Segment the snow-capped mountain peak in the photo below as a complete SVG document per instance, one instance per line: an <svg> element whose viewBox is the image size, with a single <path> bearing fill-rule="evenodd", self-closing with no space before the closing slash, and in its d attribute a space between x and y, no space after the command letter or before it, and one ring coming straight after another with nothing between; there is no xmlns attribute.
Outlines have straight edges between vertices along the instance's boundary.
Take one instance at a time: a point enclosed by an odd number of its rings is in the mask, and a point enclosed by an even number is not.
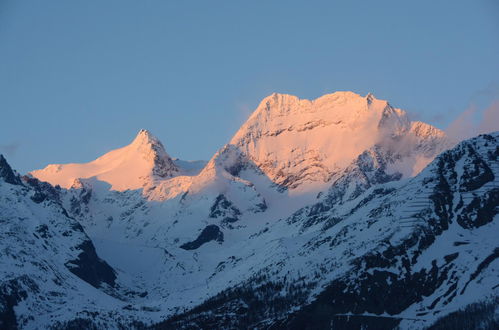
<svg viewBox="0 0 499 330"><path fill-rule="evenodd" d="M59 185L65 188L71 187L76 179L83 178L92 178L109 183L114 190L138 189L150 184L157 180L175 176L180 171L171 158L166 152L161 142L147 130L140 130L132 143L127 146L109 152L91 162L80 164L52 164L41 170L37 170L30 173L33 176L43 181L47 181L54 185Z"/></svg>
<svg viewBox="0 0 499 330"><path fill-rule="evenodd" d="M398 162L408 157L412 159L408 162L414 165L422 148L426 151L424 156L430 160L447 147L445 135L431 125L411 123L405 111L392 107L387 101L378 99L371 93L364 97L352 92L341 92L324 95L314 100L300 99L295 96L275 93L265 98L246 122L235 135L230 142L258 167L276 184L293 189L300 187L309 190L328 182L333 174L345 168L364 151L378 145L390 151L404 150L404 154L393 158ZM413 175L418 171L412 168L402 174ZM431 139L432 145L427 145Z"/></svg>
<svg viewBox="0 0 499 330"><path fill-rule="evenodd" d="M163 178L174 176L178 170L178 169L171 157L167 154L163 145L159 140L148 131L144 129L141 129L132 143L131 143L130 147L135 149L143 156L145 160L152 163L153 165L152 169L153 175Z"/></svg>
<svg viewBox="0 0 499 330"><path fill-rule="evenodd" d="M137 148L146 148L149 146L154 145L158 145L162 146L162 145L158 138L157 138L153 135L147 130L145 129L141 129L136 136L132 142L131 145Z"/></svg>

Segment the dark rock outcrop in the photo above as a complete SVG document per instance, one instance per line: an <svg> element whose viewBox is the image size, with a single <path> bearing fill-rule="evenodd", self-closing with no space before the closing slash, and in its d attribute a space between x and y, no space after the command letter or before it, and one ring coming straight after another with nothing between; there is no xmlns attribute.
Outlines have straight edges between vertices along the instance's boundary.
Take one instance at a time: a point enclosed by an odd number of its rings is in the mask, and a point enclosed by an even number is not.
<svg viewBox="0 0 499 330"><path fill-rule="evenodd" d="M222 223L231 223L236 222L241 214L240 210L233 205L223 194L219 194L211 207L209 217L212 218L222 218Z"/></svg>
<svg viewBox="0 0 499 330"><path fill-rule="evenodd" d="M97 256L94 246L90 240L86 240L77 247L83 251L78 255L78 259L72 260L66 263L65 265L72 273L93 286L97 288L101 286L102 283L105 283L112 287L115 286L115 282L116 276L114 270L104 261Z"/></svg>
<svg viewBox="0 0 499 330"><path fill-rule="evenodd" d="M185 250L194 250L198 248L204 244L211 241L215 241L222 244L224 238L223 234L219 227L215 225L207 225L199 235L194 241L188 242L179 247Z"/></svg>
<svg viewBox="0 0 499 330"><path fill-rule="evenodd" d="M18 175L15 174L11 167L6 160L3 155L0 154L0 178L1 178L6 182L10 184L18 185L22 184L20 179Z"/></svg>

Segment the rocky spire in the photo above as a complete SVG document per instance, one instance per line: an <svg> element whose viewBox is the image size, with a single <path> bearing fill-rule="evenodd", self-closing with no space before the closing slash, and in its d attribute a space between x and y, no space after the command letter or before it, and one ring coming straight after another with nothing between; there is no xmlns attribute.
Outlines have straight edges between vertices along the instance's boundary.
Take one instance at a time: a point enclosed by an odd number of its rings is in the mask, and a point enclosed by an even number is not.
<svg viewBox="0 0 499 330"><path fill-rule="evenodd" d="M0 178L1 178L6 182L12 184L18 185L22 184L20 179L18 175L16 175L2 154L0 154Z"/></svg>

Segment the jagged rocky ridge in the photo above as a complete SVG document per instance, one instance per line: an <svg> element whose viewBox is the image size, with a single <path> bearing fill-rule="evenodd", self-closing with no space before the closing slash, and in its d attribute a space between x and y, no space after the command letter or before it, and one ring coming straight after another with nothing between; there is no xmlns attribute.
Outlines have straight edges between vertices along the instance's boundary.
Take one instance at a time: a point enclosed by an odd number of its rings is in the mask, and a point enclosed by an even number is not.
<svg viewBox="0 0 499 330"><path fill-rule="evenodd" d="M391 161L394 169L407 177L416 174L437 154L447 147L443 132L422 122L411 122L404 111L393 107L386 101L376 99L372 94L363 97L351 92L336 92L311 101L300 99L292 95L274 94L264 99L252 115L229 142L245 155L277 185L289 189L307 189L311 186L329 182L331 177L350 163L360 153L375 146L380 147L393 154Z"/></svg>
<svg viewBox="0 0 499 330"><path fill-rule="evenodd" d="M427 291L408 295L409 307L401 312L383 304L369 302L371 286L379 277L377 272L389 270L393 275L383 277L387 285L408 274L422 280L403 282L412 285L424 280L433 266L426 259L403 274L398 267L403 258L414 259L420 244L419 237L427 232L424 226L411 226L413 211L434 201L429 189L417 190L426 185L415 179L407 181L438 153L450 145L443 133L424 123L410 122L404 112L370 95L364 98L352 93L336 93L311 101L278 94L266 98L229 144L225 146L202 168L194 169L184 162L161 156L162 144L148 132L141 131L131 145L98 159L115 159L112 163L101 162L97 172L89 171L88 164L78 165L87 174L79 175L66 170L75 166L52 166L63 170L51 175L68 183L68 189L54 187L29 177L22 179L43 192L36 200L45 200L49 196L85 229L100 257L112 267L116 276L114 290L92 288L107 298L105 306L100 303L72 307L47 320L39 318L23 323L26 328L56 324L63 327L79 324L113 327L126 324L131 327L132 320L153 324L168 319L158 326L177 328L196 326L207 328L222 325L229 327L302 327L310 315L319 322L338 322L340 328L361 324L372 326L383 320L392 325L400 324L404 328L420 328L431 324L440 316L475 302L479 305L486 295L473 296L467 288L460 299L453 299L442 308L437 301L433 312L421 315L413 300L425 301ZM476 181L496 182L496 171L481 146L483 141L481 136L472 148L476 155L465 153L447 167L457 169L446 181L462 180L476 194ZM455 210L449 217L469 226L462 234L481 237L492 246L486 233L474 232L475 215L482 220L484 214L495 214L494 197L468 203L465 196L461 205L452 199ZM327 140L368 134L372 138L347 157L329 157ZM333 283L355 283L357 274L362 289L346 287L341 303L328 306ZM491 251L477 250L476 255L459 254L452 263L466 269L475 267L477 261ZM376 264L372 256L363 268L356 265L372 251L378 251L393 267ZM154 172L158 158L170 160L175 167L164 176ZM442 239L436 239L427 246L421 245L421 255L434 246L439 250ZM430 252L426 255L435 257L438 269L447 255ZM283 144L293 146L294 153L277 155ZM464 179L459 162L469 158L469 165ZM450 226L433 235L438 238L458 227ZM480 274L469 284L482 288ZM433 176L433 172L426 168L417 178ZM497 134L493 134L487 148L497 145ZM492 260L483 269L496 271ZM474 246L461 239L458 247ZM495 177L491 180L484 164L489 167ZM141 171L127 172L122 170L136 167ZM321 318L321 314L334 315L334 319ZM361 306L350 309L348 301ZM357 313L355 318L339 315ZM237 314L223 315L225 309ZM438 209L429 207L428 215ZM48 311L58 308L48 304ZM398 248L384 253L391 246Z"/></svg>

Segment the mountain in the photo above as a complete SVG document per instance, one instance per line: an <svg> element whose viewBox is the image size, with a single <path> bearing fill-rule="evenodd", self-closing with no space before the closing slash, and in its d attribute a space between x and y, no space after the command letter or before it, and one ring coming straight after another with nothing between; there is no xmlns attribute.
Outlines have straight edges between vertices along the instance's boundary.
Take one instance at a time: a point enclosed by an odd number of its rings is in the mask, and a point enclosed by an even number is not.
<svg viewBox="0 0 499 330"><path fill-rule="evenodd" d="M21 178L10 167L4 157L0 155L0 281L0 328L6 329L42 327L49 324L55 325L69 316L73 320L78 317L89 317L95 304L111 304L107 309L111 311L119 306L112 296L119 294L119 284L115 271L96 254L95 247L80 224L68 215L58 199L59 191L50 185L28 177ZM132 319L124 321L128 324ZM101 311L106 307L100 306Z"/></svg>
<svg viewBox="0 0 499 330"><path fill-rule="evenodd" d="M148 199L171 205L171 214L191 213L190 209L199 209L207 217L219 195L224 197L238 213L251 213L266 209L274 213L274 217L283 217L313 201L317 195L327 190L333 180L341 175L357 157L367 150L374 150L381 155L388 175L396 179L411 177L417 173L439 153L452 145L443 132L425 123L410 121L404 111L393 107L386 101L376 99L371 93L364 97L351 92L337 92L312 100L301 100L294 96L281 94L274 94L264 99L247 121L238 131L227 145L220 149L202 169L196 168L192 171L192 164L173 161L165 152L160 142L145 131L141 131L131 145L111 152L88 164L49 165L46 169L30 172L38 179L70 188L77 178L94 178L85 182L90 187L98 185L99 189L94 188L94 196L100 195L105 204L110 200L102 190L119 191L141 189L141 194ZM140 154L151 155L143 159L155 160L143 163ZM110 190L96 181L111 184ZM104 218L116 218L116 214L108 214ZM138 197L133 206L141 203L142 198ZM99 212L111 206L98 207Z"/></svg>
<svg viewBox="0 0 499 330"><path fill-rule="evenodd" d="M419 122L411 122L405 111L393 107L386 101L376 99L371 93L364 97L351 92L336 92L311 101L300 99L293 95L274 94L264 99L256 110L230 141L252 161L276 184L289 189L306 188L314 185L327 183L335 172L345 168L358 155L376 145L383 147L387 151L395 154L392 167L406 178L415 175L440 152L450 145L445 141L444 133L429 125Z"/></svg>
<svg viewBox="0 0 499 330"><path fill-rule="evenodd" d="M364 97L351 92L336 92L311 101L284 94L273 94L263 100L247 121L238 131L227 145L213 157L225 157L229 162L245 156L245 163L221 165L232 175L238 176L240 170L255 167L257 174L262 174L278 189L303 190L317 193L327 186L332 176L343 169L362 152L375 146L379 146L392 155L390 165L392 172L399 172L405 178L416 174L439 153L451 145L442 131L422 122L411 122L405 111L393 107L386 101L376 99L371 93ZM163 182L162 190L168 199L170 187L183 192L189 190L190 180L186 178L169 183L163 183L176 176L192 177L199 175L201 162L197 164L172 160L166 153L162 144L147 131L141 130L133 142L126 147L112 151L89 163L83 164L49 165L44 169L31 172L32 176L68 189L77 178L94 178L109 183L113 190L139 189L147 186L149 191L159 182ZM208 170L193 181L200 182L207 174ZM184 170L177 165L187 166Z"/></svg>
<svg viewBox="0 0 499 330"><path fill-rule="evenodd" d="M43 181L49 182L54 185L58 185L64 188L70 188L76 179L85 178L93 178L110 184L112 189L120 191L131 189L139 189L157 180L172 177L179 173L179 169L174 162L166 152L162 144L159 140L146 130L141 130L131 144L125 147L111 151L93 161L83 164L52 164L43 169L34 171L29 174Z"/></svg>
<svg viewBox="0 0 499 330"><path fill-rule="evenodd" d="M499 132L480 136L454 146L442 132L428 124L410 121L406 113L369 94L365 97L349 92L336 92L311 101L280 94L267 96L227 145L223 146L208 162L187 162L170 158L159 141L143 130L129 146L115 150L87 164L52 165L21 178L0 157L0 175L2 183L0 211L8 225L18 223L18 214L31 210L30 221L44 221L50 231L55 226L52 244L58 255L79 250L61 235L75 223L81 226L77 234L90 243L94 252L85 267L105 268L115 276L110 284L100 279L90 281L69 270L67 259L29 252L25 259L51 265L43 271L19 266L14 259L1 259L7 267L13 267L15 276L44 277L48 291L61 291L48 280L54 272L65 273L59 303L70 302L62 308L51 303L39 308L42 300L36 290L27 290L24 299L3 309L22 327L139 328L148 325L158 328L291 328L386 328L419 329L431 326L449 326L456 320L474 322L475 327L494 324L497 302L497 233ZM27 236L19 237L6 226L5 240L0 241L0 251L18 248ZM24 203L17 208L8 203L13 200ZM88 296L81 304L75 297ZM34 306L27 312L23 304ZM46 170L60 167L58 173ZM27 192L19 198L17 190Z"/></svg>
<svg viewBox="0 0 499 330"><path fill-rule="evenodd" d="M115 327L122 325L132 326L132 320L157 323L155 328L210 328L214 326L229 328L324 328L331 324L340 329L362 327L368 329L386 328L419 329L434 325L452 325L455 319L493 327L498 294L496 279L499 268L496 236L499 207L499 132L465 141L439 156L416 177L407 179L390 178L376 150L367 151L354 160L317 201L284 218L275 218L266 211L243 215L238 213L226 198L219 196L213 204L212 214L196 225L200 214L190 208L191 218L163 218L160 223L145 223L153 220L158 210L144 202L132 212L120 209L127 215L116 222L106 222L116 235L118 223L126 226L142 221L139 228L146 232L152 225L151 236L138 235L98 237L99 229L90 234L97 253L111 266L116 277L113 285L85 286L84 295L90 297L90 304L79 303L72 291L58 295L60 303L73 301L66 310L52 304L42 309L37 289L23 291L18 300L31 306L29 314L23 309L9 308L19 324L55 324L62 329L77 324ZM66 192L25 176L20 184L2 183L2 214L7 214L4 223L17 225L18 217L26 207L18 208L7 205L16 189L26 190L23 203L40 207L31 212L40 216L48 210L60 210L62 222L55 226L64 233L74 220L65 216L59 203L69 194L79 192L85 207L93 208L90 187L83 185ZM11 277L48 278L54 270L68 274L64 279L73 285L86 280L71 275L66 262L56 261L45 254L16 252L35 265L48 263L51 267L39 269L18 265ZM20 241L30 241L13 235L22 231L4 225L3 250L17 248ZM66 251L71 244L55 231L50 240L56 251ZM139 192L115 192L115 203L126 198L140 197ZM61 287L46 280L42 286L48 292L61 292ZM104 302L93 298L94 290L108 298ZM7 270L17 263L10 259L2 259ZM10 171L2 170L3 178L17 177ZM50 319L41 318L48 311L54 316ZM241 217L233 223L226 215ZM3 292L12 292L7 283ZM100 258L88 264L101 264ZM358 186L364 187L355 193Z"/></svg>
<svg viewBox="0 0 499 330"><path fill-rule="evenodd" d="M220 276L248 274L198 305L174 316L156 326L160 329L186 328L209 328L214 325L226 328L319 329L331 327L341 329L361 328L366 329L420 329L430 327L449 329L458 327L492 329L497 327L499 252L497 239L499 204L499 133L478 137L461 143L453 149L443 153L418 175L411 179L377 184L355 197L338 201L338 182L317 203L301 209L288 218L266 223L263 229L249 236L247 242L230 246L233 256L221 262L212 276ZM353 172L344 183L365 179ZM242 249L247 244L252 245L251 254Z"/></svg>

